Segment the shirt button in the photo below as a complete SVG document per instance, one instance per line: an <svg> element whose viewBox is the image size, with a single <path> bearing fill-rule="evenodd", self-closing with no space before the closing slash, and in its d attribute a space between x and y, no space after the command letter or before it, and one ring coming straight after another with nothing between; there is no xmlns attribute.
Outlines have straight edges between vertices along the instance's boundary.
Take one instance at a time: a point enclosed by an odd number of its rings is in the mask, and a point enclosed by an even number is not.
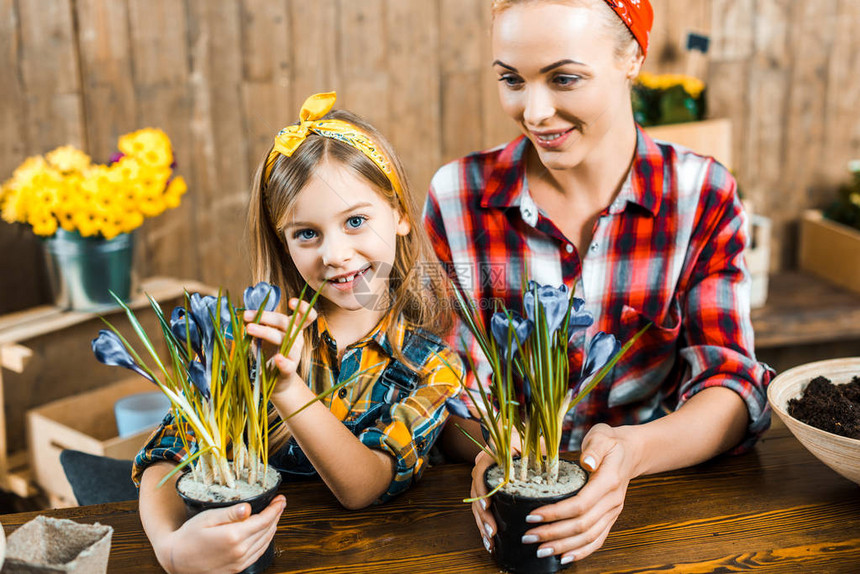
<svg viewBox="0 0 860 574"><path fill-rule="evenodd" d="M599 243L595 242L591 244L590 249L591 251L595 251L597 250L599 245L597 244Z"/></svg>
<svg viewBox="0 0 860 574"><path fill-rule="evenodd" d="M573 253L574 249L574 246L570 243L565 246L565 249L568 254L569 254Z"/></svg>
<svg viewBox="0 0 860 574"><path fill-rule="evenodd" d="M342 387L338 392L338 396L342 399L346 397L347 393L347 389L344 387Z"/></svg>

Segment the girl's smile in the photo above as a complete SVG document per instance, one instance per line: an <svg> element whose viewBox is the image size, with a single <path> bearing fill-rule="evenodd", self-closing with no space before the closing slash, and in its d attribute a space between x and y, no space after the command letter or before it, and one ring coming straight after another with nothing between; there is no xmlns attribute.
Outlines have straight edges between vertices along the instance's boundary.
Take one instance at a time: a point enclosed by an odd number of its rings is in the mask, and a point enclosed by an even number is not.
<svg viewBox="0 0 860 574"><path fill-rule="evenodd" d="M366 281L365 277L372 266L368 264L357 271L343 274L328 278L328 280L334 288L343 291L348 291L353 290L356 284L362 280Z"/></svg>

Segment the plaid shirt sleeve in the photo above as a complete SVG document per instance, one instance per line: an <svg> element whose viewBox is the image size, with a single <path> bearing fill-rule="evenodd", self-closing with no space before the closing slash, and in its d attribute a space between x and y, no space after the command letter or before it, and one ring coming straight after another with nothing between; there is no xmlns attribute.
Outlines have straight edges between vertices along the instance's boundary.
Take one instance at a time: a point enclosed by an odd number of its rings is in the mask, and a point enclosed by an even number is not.
<svg viewBox="0 0 860 574"><path fill-rule="evenodd" d="M690 377L684 381L679 389L679 407L695 394L708 387L721 386L735 391L745 403L749 416L748 431L744 441L732 452L740 452L751 447L769 426L770 416L765 390L774 373L772 369L755 360L753 334L749 311L750 278L743 257L744 249L748 240L746 215L737 196L735 179L720 164L712 163L707 175L695 219L697 224L689 252L696 255L688 277L685 297L682 301L686 344L679 352L691 369Z"/></svg>
<svg viewBox="0 0 860 574"><path fill-rule="evenodd" d="M442 167L433 178L424 208L423 218L429 239L436 256L450 276L468 294L474 291L474 285L470 284L473 276L467 264L460 265L454 264L445 223L455 223L455 218L443 218L442 212L458 211L462 208L461 197L447 198L438 191L456 189L458 184L451 186L450 178L458 179L459 164L453 163ZM446 339L449 346L458 351L464 371L463 376L464 386L476 393L478 381L482 381L484 388L488 389L491 376L490 364L480 349L477 340L458 314L454 314L454 326ZM463 392L459 398L477 416L476 406L472 402L469 393ZM458 267L461 267L462 277L458 273ZM441 202L448 202L444 207Z"/></svg>
<svg viewBox="0 0 860 574"><path fill-rule="evenodd" d="M134 461L132 473L132 478L135 484L139 488L142 475L146 468L155 463L163 461L171 461L178 464L184 460L188 454L177 432L172 412L167 414L161 424L152 434L145 445L137 454ZM193 439L193 433L189 430L189 439ZM194 450L196 442L189 445Z"/></svg>
<svg viewBox="0 0 860 574"><path fill-rule="evenodd" d="M396 461L395 475L387 490L376 503L385 502L410 487L413 482L419 479L426 465L426 456L442 429L448 414L445 401L460 392L462 369L459 357L451 349L446 348L428 359L425 365L427 374L420 385L401 401L393 404L380 416L375 425L363 431L358 438L367 447L385 452L394 457Z"/></svg>

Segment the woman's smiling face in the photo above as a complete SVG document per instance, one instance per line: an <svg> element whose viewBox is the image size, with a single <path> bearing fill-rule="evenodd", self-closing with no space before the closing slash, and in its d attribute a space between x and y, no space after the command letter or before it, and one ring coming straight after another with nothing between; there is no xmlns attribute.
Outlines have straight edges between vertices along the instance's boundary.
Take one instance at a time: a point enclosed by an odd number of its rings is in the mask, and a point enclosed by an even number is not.
<svg viewBox="0 0 860 574"><path fill-rule="evenodd" d="M328 316L341 312L372 312L381 315L387 309L388 281L395 259L398 235L406 235L411 230L408 223L371 185L350 169L339 163L329 160L320 165L297 197L283 233L289 253L298 272L312 289L317 290L327 281L321 293L323 309Z"/></svg>
<svg viewBox="0 0 860 574"><path fill-rule="evenodd" d="M616 55L616 39L598 6L577 3L533 2L506 8L494 16L492 37L493 69L498 74L500 99L503 110L514 119L533 144L542 163L550 169L565 169L579 165L613 128L621 125L630 107L630 81L638 71L640 61L633 58L622 60Z"/></svg>

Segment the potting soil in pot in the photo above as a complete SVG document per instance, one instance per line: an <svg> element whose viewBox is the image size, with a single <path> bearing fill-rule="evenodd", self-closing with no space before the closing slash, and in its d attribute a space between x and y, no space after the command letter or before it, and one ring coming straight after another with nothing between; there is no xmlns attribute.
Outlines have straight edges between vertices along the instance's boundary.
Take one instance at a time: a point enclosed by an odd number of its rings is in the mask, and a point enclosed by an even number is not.
<svg viewBox="0 0 860 574"><path fill-rule="evenodd" d="M520 459L513 461L513 478L502 490L510 494L534 498L563 495L577 490L582 487L586 480L586 474L578 465L563 460L559 460L559 471L557 480L555 484L549 484L547 475L543 473L536 473L533 468L529 468L527 481L518 481L520 464ZM494 488L502 481L504 476L503 469L494 466L489 472L487 477L490 487Z"/></svg>
<svg viewBox="0 0 860 574"><path fill-rule="evenodd" d="M850 383L835 385L825 377L819 376L812 380L805 389L801 398L788 400L788 413L793 417L805 423L822 430L850 438L860 439L860 377L855 376Z"/></svg>
<svg viewBox="0 0 860 574"><path fill-rule="evenodd" d="M179 489L187 496L196 500L212 502L226 502L250 499L261 494L276 484L278 473L273 467L268 467L266 476L265 485L247 483L247 471L243 471L243 478L236 482L236 486L232 488L215 484L207 485L194 480L192 473L187 473L180 478Z"/></svg>

